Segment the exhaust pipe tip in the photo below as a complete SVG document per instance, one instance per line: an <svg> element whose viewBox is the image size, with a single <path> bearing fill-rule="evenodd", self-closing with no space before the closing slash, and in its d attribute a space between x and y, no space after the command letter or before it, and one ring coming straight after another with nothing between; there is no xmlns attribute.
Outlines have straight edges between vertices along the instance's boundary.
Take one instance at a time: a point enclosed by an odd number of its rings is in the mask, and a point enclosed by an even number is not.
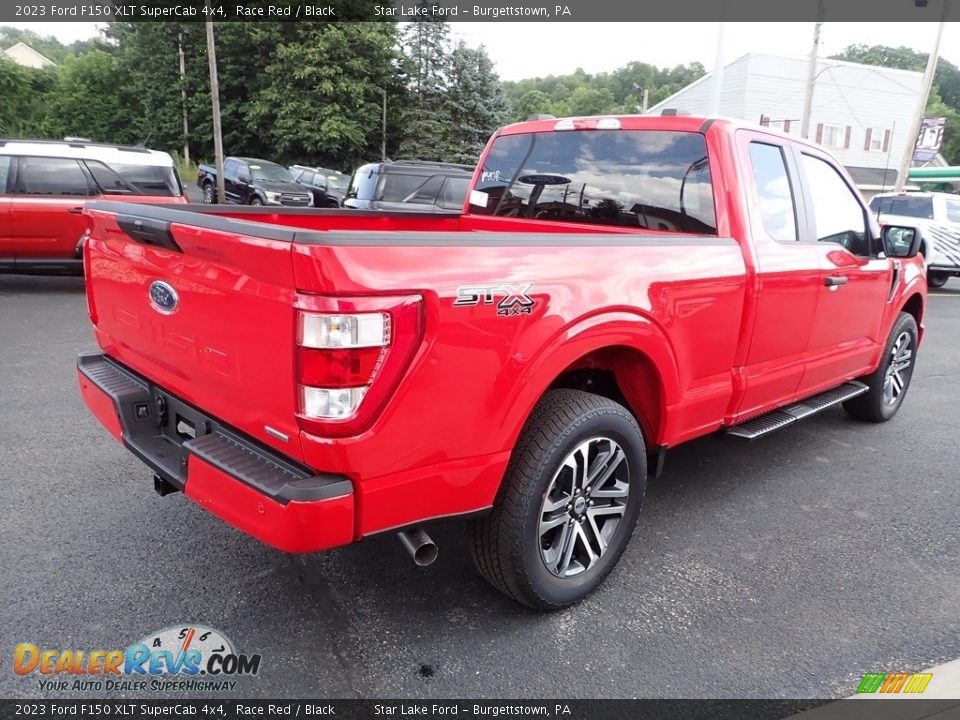
<svg viewBox="0 0 960 720"><path fill-rule="evenodd" d="M398 538L413 560L419 567L426 567L433 563L438 557L438 549L435 543L421 526L410 530L402 530L397 533Z"/></svg>

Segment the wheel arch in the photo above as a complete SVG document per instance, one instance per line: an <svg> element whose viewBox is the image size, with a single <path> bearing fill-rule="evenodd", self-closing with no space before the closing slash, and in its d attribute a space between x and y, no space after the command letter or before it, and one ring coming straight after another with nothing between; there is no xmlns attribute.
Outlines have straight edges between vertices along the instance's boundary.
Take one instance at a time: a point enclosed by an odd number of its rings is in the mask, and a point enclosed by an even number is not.
<svg viewBox="0 0 960 720"><path fill-rule="evenodd" d="M923 321L925 308L923 298L920 292L916 292L909 296L901 307L900 311L905 312L913 316L917 324L919 337L918 340L922 340L923 332Z"/></svg>
<svg viewBox="0 0 960 720"><path fill-rule="evenodd" d="M514 446L523 427L535 407L547 391L557 388L580 389L603 396L622 404L631 411L643 431L648 449L657 445L665 425L667 407L680 398L680 380L675 355L665 334L647 318L627 313L619 313L614 317L587 321L563 334L563 342L551 344L534 358L518 382L519 391L515 400L507 404L501 417L501 427L507 432L510 447Z"/></svg>

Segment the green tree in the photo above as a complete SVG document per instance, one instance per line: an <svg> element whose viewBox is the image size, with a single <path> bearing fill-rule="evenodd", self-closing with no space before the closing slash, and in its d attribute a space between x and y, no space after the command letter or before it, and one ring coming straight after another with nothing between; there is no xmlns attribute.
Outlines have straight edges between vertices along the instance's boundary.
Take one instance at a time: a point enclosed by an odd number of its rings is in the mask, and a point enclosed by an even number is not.
<svg viewBox="0 0 960 720"><path fill-rule="evenodd" d="M448 62L448 86L446 94L443 141L441 150L443 160L464 163L476 163L483 148L490 135L505 122L508 115L507 107L500 82L485 48L469 48L461 41L451 52Z"/></svg>
<svg viewBox="0 0 960 720"><path fill-rule="evenodd" d="M288 160L308 160L338 167L351 167L363 159L379 156L382 131L382 91L387 90L391 147L397 144L405 91L398 77L396 27L390 23L352 23L304 24L297 37L279 45L273 59L264 67L265 85L254 97L246 113L250 124L264 130L264 137L276 156Z"/></svg>
<svg viewBox="0 0 960 720"><path fill-rule="evenodd" d="M442 19L409 23L405 30L403 42L408 61L409 87L409 109L406 120L407 133L399 148L400 155L406 158L425 160L441 160L443 156L443 137L446 131L445 123L446 109L448 42L448 26Z"/></svg>
<svg viewBox="0 0 960 720"><path fill-rule="evenodd" d="M48 68L43 70L23 67L4 58L0 58L0 134L13 137L45 137L43 118L46 113L48 100L56 82L56 70Z"/></svg>
<svg viewBox="0 0 960 720"><path fill-rule="evenodd" d="M135 143L141 140L129 123L128 109L136 103L129 85L122 77L118 58L112 53L101 50L95 50L76 56L68 57L61 68L47 106L47 114L44 124L46 134L56 137L81 136L104 142Z"/></svg>

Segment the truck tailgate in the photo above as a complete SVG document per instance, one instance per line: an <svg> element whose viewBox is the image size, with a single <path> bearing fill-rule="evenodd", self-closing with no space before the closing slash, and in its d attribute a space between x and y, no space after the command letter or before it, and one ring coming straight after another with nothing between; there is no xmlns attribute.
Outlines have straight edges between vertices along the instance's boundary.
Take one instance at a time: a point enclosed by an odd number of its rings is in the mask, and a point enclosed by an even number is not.
<svg viewBox="0 0 960 720"><path fill-rule="evenodd" d="M193 227L189 224L137 217L137 207L106 209L108 203L100 203L87 210L91 225L85 252L88 301L98 343L112 359L144 375L184 401L204 409L217 419L298 460L302 458L296 421L295 346L295 288L289 239L247 236L241 223L227 222L219 229Z"/></svg>

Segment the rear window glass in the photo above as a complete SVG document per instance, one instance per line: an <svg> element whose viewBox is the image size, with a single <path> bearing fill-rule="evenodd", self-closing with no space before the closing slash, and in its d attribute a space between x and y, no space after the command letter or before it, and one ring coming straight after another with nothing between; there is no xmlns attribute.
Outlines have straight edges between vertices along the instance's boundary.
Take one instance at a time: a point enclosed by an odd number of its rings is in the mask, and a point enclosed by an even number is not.
<svg viewBox="0 0 960 720"><path fill-rule="evenodd" d="M175 171L172 167L148 166L132 164L114 164L109 166L98 161L86 161L86 165L105 194L127 194L149 196L165 196L178 197L182 194L181 186Z"/></svg>
<svg viewBox="0 0 960 720"><path fill-rule="evenodd" d="M934 218L932 198L916 196L896 196L894 197L874 197L870 203L871 211L884 214L930 219Z"/></svg>
<svg viewBox="0 0 960 720"><path fill-rule="evenodd" d="M437 205L446 208L458 209L462 207L470 185L470 178L448 178L437 200Z"/></svg>
<svg viewBox="0 0 960 720"><path fill-rule="evenodd" d="M705 140L700 133L662 131L588 130L584 131L560 131L503 136L496 140L486 160L476 188L480 192L471 196L472 213L505 216L552 219L589 224L611 225L696 233L716 233L715 211Z"/></svg>
<svg viewBox="0 0 960 720"><path fill-rule="evenodd" d="M79 162L75 159L40 157L26 157L22 160L20 182L22 192L31 195L79 196L92 196L95 192Z"/></svg>
<svg viewBox="0 0 960 720"><path fill-rule="evenodd" d="M8 181L10 175L9 170L11 164L11 160L10 156L0 156L0 194L6 193Z"/></svg>
<svg viewBox="0 0 960 720"><path fill-rule="evenodd" d="M430 176L424 175L413 175L390 173L386 173L380 192L379 200L391 202L408 202L413 201L413 197L421 187L430 180ZM417 198L421 202L432 202L435 196Z"/></svg>

